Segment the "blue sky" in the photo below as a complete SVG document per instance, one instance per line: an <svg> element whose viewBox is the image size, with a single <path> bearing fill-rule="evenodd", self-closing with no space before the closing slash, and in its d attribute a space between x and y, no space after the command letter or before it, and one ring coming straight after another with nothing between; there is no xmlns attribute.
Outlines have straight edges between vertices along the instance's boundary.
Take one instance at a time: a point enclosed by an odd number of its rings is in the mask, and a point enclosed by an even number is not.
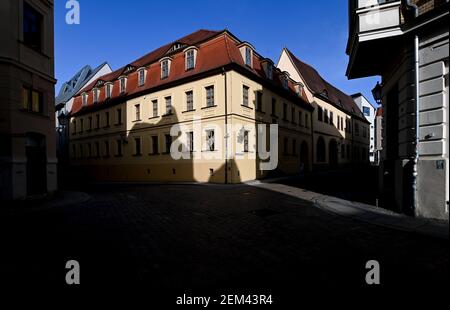
<svg viewBox="0 0 450 310"><path fill-rule="evenodd" d="M347 2L340 0L287 0L283 1L265 0L220 0L164 1L142 0L115 1L107 0L79 0L81 17L80 25L69 25L65 23L65 16L68 10L65 8L66 0L57 0L55 6L55 71L58 82L56 91L59 91L61 83L69 79L85 64L95 66L107 60L114 70L134 60L156 48L201 28L215 30L228 29L240 39L251 42L260 54L270 58L276 62L283 47L287 47L302 60L315 67L325 79L348 94L361 92L373 103L370 91L376 83L377 78L347 80L345 73L348 60L345 50L348 33Z"/></svg>

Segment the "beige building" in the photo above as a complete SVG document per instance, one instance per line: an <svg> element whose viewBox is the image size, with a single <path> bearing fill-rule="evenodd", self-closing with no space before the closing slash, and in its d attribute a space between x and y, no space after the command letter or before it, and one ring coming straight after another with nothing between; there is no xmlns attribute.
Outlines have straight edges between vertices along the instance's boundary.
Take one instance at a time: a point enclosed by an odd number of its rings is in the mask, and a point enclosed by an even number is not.
<svg viewBox="0 0 450 310"><path fill-rule="evenodd" d="M298 58L288 49L284 48L282 52L277 66L280 70L288 72L293 80L297 83L304 86L307 99L314 107L313 117L313 132L314 166L320 169L351 164L368 163L369 159L370 129L370 124L366 119L359 108L355 103L352 97L344 93L323 79L320 75L314 68L303 62Z"/></svg>
<svg viewBox="0 0 450 310"><path fill-rule="evenodd" d="M31 196L56 191L55 121L54 106L54 50L53 41L54 33L53 26L54 12L53 1L23 0L7 0L0 2L0 28L2 32L0 39L0 98L1 104L0 109L0 194L2 199L21 199Z"/></svg>
<svg viewBox="0 0 450 310"><path fill-rule="evenodd" d="M308 102L304 88L290 78L288 74L277 69L271 60L260 55L251 44L240 40L228 31L213 31L201 30L166 45L111 73L101 77L80 91L73 104L70 123L70 143L71 161L75 171L90 179L112 181L190 181L228 183L235 183L261 178L274 171L289 174L312 169L312 107ZM264 156L269 147L261 148L269 139L259 141L258 124L268 129L271 124L278 124L277 148L268 159ZM275 161L274 170L265 170L264 165ZM170 135L174 125L181 126L180 132ZM174 149L180 150L181 159L174 158ZM177 149L177 143L183 144Z"/></svg>

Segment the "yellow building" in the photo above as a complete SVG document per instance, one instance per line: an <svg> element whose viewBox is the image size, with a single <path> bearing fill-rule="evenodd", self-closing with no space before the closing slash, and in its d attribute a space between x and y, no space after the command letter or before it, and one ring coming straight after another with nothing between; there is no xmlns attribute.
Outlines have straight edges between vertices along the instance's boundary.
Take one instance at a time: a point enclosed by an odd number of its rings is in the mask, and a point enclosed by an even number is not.
<svg viewBox="0 0 450 310"><path fill-rule="evenodd" d="M368 163L369 159L370 131L370 124L366 119L352 97L344 93L323 79L317 71L312 67L298 59L290 50L284 47L277 65L278 69L288 72L293 80L298 83L306 86L304 87L307 99L314 107L313 117L314 163L314 167L320 169L358 163Z"/></svg>
<svg viewBox="0 0 450 310"><path fill-rule="evenodd" d="M116 181L190 181L228 183L235 183L257 179L266 176L274 170L286 174L291 174L312 168L312 107L308 102L302 85L294 82L287 73L276 68L271 60L260 56L251 44L241 41L228 31L214 31L200 30L154 51L114 72L101 77L83 89L74 100L70 123L70 144L72 165L78 173L95 180ZM277 147L268 159L264 158L270 138L262 140L257 125L262 125L269 131L270 124L278 124ZM262 166L270 162L274 163L272 171ZM180 132L171 134L175 126L181 127ZM174 154L183 157L179 160Z"/></svg>

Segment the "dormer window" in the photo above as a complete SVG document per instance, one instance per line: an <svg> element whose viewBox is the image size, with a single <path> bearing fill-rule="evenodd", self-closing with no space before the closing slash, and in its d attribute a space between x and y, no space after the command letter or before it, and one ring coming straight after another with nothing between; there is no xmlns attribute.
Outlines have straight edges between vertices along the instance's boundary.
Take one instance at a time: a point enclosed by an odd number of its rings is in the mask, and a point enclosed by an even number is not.
<svg viewBox="0 0 450 310"><path fill-rule="evenodd" d="M270 63L268 63L267 68L267 74L269 79L272 80L273 78L273 65Z"/></svg>
<svg viewBox="0 0 450 310"><path fill-rule="evenodd" d="M95 88L93 90L93 102L96 103L98 102L99 94L99 89Z"/></svg>
<svg viewBox="0 0 450 310"><path fill-rule="evenodd" d="M287 72L283 72L282 75L282 84L285 89L288 89L289 85L289 74Z"/></svg>
<svg viewBox="0 0 450 310"><path fill-rule="evenodd" d="M161 79L164 79L168 77L170 73L171 58L166 58L162 60L161 61Z"/></svg>
<svg viewBox="0 0 450 310"><path fill-rule="evenodd" d="M251 67L252 69L253 65L254 48L248 43L244 42L244 44L243 42L239 48L241 53L241 55L245 65Z"/></svg>
<svg viewBox="0 0 450 310"><path fill-rule="evenodd" d="M119 81L120 93L124 93L126 90L126 79L125 77L121 77L120 79L119 77Z"/></svg>
<svg viewBox="0 0 450 310"><path fill-rule="evenodd" d="M323 96L327 98L328 98L328 92L325 88L322 93Z"/></svg>
<svg viewBox="0 0 450 310"><path fill-rule="evenodd" d="M111 83L107 83L105 86L105 94L107 99L111 98L112 90L112 85Z"/></svg>
<svg viewBox="0 0 450 310"><path fill-rule="evenodd" d="M185 68L186 70L190 70L195 68L196 60L197 49L195 48L190 48L185 51Z"/></svg>
<svg viewBox="0 0 450 310"><path fill-rule="evenodd" d="M143 86L145 83L146 72L144 68L138 70L138 82L139 86Z"/></svg>
<svg viewBox="0 0 450 310"><path fill-rule="evenodd" d="M250 48L248 47L246 47L245 52L245 63L247 66L251 66L252 62L252 52Z"/></svg>
<svg viewBox="0 0 450 310"><path fill-rule="evenodd" d="M299 83L296 83L295 86L295 90L297 95L300 96L301 96L303 91L303 86L304 88L303 84Z"/></svg>
<svg viewBox="0 0 450 310"><path fill-rule="evenodd" d="M83 93L82 96L82 104L83 106L87 106L88 95L87 93Z"/></svg>

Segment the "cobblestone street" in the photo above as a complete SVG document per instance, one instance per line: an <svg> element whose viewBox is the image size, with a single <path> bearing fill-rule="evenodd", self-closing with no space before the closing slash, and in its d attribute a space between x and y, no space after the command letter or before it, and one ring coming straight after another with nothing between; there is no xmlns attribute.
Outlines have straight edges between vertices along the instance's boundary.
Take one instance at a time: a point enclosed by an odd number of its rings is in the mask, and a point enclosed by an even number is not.
<svg viewBox="0 0 450 310"><path fill-rule="evenodd" d="M380 227L324 212L311 203L273 192L245 185L222 186L218 185L104 185L89 189L90 200L78 204L31 211L19 210L2 211L0 218L2 253L0 257L0 273L3 284L13 285L34 284L56 286L65 285L65 262L72 259L80 261L83 287L109 286L125 287L141 284L153 289L212 288L255 288L280 289L287 287L357 288L365 286L366 262L374 258L381 264L382 287L394 289L399 286L418 287L448 284L448 241Z"/></svg>

